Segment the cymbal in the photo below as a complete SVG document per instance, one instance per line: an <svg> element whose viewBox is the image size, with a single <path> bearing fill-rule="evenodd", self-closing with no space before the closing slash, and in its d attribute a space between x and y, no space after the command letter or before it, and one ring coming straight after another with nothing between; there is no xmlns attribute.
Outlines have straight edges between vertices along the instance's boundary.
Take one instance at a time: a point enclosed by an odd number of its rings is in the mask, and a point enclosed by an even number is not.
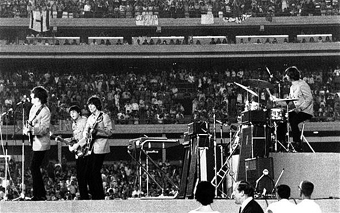
<svg viewBox="0 0 340 213"><path fill-rule="evenodd" d="M242 82L245 84L245 85L259 88L273 88L273 85L269 82L263 80L257 79L249 79Z"/></svg>
<svg viewBox="0 0 340 213"><path fill-rule="evenodd" d="M258 94L251 90L245 86L236 82L234 82L234 83L247 91L252 94L258 97Z"/></svg>
<svg viewBox="0 0 340 213"><path fill-rule="evenodd" d="M275 102L280 102L287 101L285 102L293 101L297 101L300 99L296 98L287 98L285 99L276 99L272 101Z"/></svg>

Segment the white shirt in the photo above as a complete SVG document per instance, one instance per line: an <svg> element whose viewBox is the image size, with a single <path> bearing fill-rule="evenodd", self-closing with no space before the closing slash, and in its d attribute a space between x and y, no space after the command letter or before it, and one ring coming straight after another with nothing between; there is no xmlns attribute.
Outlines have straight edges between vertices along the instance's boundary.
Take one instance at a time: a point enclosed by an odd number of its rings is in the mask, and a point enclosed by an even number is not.
<svg viewBox="0 0 340 213"><path fill-rule="evenodd" d="M297 213L297 205L296 205L288 200L286 199L282 199L277 202L271 203L266 210L266 213L288 213L286 212L293 213Z"/></svg>
<svg viewBox="0 0 340 213"><path fill-rule="evenodd" d="M297 204L297 211L300 213L322 213L322 212L319 205L313 200L307 199L305 199L301 201L301 202Z"/></svg>

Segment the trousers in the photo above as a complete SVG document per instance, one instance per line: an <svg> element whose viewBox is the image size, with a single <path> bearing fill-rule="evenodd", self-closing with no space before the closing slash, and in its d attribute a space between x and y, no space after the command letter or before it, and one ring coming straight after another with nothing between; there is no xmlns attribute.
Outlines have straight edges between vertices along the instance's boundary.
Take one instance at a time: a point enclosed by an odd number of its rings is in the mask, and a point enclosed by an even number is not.
<svg viewBox="0 0 340 213"><path fill-rule="evenodd" d="M45 155L46 151L33 151L32 161L31 162L30 169L32 174L33 184L33 196L37 198L42 198L46 196L46 193L42 176L40 169L41 166Z"/></svg>

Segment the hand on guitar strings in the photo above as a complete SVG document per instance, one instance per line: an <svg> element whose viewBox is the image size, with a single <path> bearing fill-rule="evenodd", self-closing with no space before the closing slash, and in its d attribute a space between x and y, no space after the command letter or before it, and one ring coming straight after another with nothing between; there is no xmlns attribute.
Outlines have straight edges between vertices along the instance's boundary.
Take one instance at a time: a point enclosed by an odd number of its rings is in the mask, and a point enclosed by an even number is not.
<svg viewBox="0 0 340 213"><path fill-rule="evenodd" d="M78 149L79 145L77 143L72 146L70 145L67 147L69 147L69 151L72 152L74 152Z"/></svg>

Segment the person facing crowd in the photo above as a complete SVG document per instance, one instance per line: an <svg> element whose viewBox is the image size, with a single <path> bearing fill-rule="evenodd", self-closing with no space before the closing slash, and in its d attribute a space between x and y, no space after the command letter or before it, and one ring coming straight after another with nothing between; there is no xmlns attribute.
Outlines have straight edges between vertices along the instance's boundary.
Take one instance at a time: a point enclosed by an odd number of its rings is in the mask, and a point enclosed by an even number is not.
<svg viewBox="0 0 340 213"><path fill-rule="evenodd" d="M32 175L33 183L33 197L30 199L33 201L46 200L46 193L42 176L40 169L47 150L51 149L50 148L50 128L51 114L49 108L46 106L48 98L48 92L45 88L41 86L37 86L32 89L31 94L31 101L33 105L30 110L29 115L29 119L26 125L23 130L25 134L29 136L29 140L32 146L33 154L30 167Z"/></svg>
<svg viewBox="0 0 340 213"><path fill-rule="evenodd" d="M300 196L302 199L302 201L301 202L297 204L297 212L302 213L320 213L322 212L320 206L311 199L311 196L314 190L314 184L311 182L306 180L304 181L303 181L299 184Z"/></svg>
<svg viewBox="0 0 340 213"><path fill-rule="evenodd" d="M218 211L214 211L211 206L212 203L215 196L215 188L210 182L206 181L202 181L198 183L195 194L195 199L202 205L196 209L190 211L189 213L207 212L218 213L220 213Z"/></svg>
<svg viewBox="0 0 340 213"><path fill-rule="evenodd" d="M86 157L86 172L90 193L93 200L105 199L104 193L101 174L101 170L104 162L105 154L110 153L110 147L108 141L108 137L113 134L113 129L112 122L110 116L106 113L102 111L102 103L100 99L96 96L91 96L87 102L88 107L91 114L88 118L84 130L83 136L86 140L88 148L88 153L85 153Z"/></svg>
<svg viewBox="0 0 340 213"><path fill-rule="evenodd" d="M254 189L249 182L245 181L240 181L236 183L232 196L234 197L235 201L236 204L241 206L239 210L239 213L264 213L264 212L262 208L254 199Z"/></svg>
<svg viewBox="0 0 340 213"><path fill-rule="evenodd" d="M296 205L289 201L289 199L291 191L290 187L287 185L281 184L283 185L278 185L276 188L276 196L278 200L278 202L271 203L267 208L266 211L266 213L288 213L286 212L293 213L297 213L296 209Z"/></svg>
<svg viewBox="0 0 340 213"><path fill-rule="evenodd" d="M77 177L79 188L79 199L82 200L87 200L89 199L89 195L87 185L88 184L86 172L86 159L83 155L85 154L81 152L82 148L82 145L83 147L86 143L85 139L83 138L83 134L87 119L85 116L82 116L81 110L79 106L77 105L72 105L69 109L69 113L72 120L72 123L73 137L66 140L70 142L75 141L75 144L71 145L69 145L69 150L74 153L75 153L76 163L76 169ZM57 136L56 141L58 138Z"/></svg>

